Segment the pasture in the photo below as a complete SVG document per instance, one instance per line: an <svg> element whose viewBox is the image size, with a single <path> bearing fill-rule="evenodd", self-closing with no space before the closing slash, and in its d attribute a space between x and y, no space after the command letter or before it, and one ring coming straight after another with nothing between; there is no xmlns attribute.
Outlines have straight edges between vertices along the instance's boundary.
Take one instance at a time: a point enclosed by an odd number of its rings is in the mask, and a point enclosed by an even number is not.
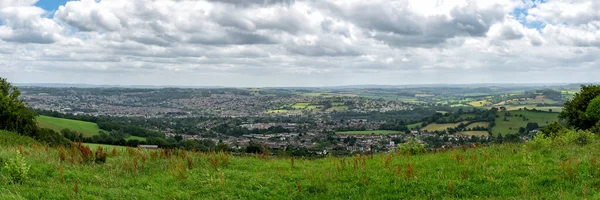
<svg viewBox="0 0 600 200"><path fill-rule="evenodd" d="M433 123L429 124L421 129L421 130L428 131L444 131L448 129L446 128L455 128L462 123L465 124L469 122L467 121L462 121L464 122L454 123L441 124Z"/></svg>
<svg viewBox="0 0 600 200"><path fill-rule="evenodd" d="M487 100L479 100L477 101L473 101L469 103L471 105L475 107L482 107L487 105L491 103Z"/></svg>
<svg viewBox="0 0 600 200"><path fill-rule="evenodd" d="M487 136L489 135L487 131L466 131L458 133L459 135L472 136L482 137L483 136Z"/></svg>
<svg viewBox="0 0 600 200"><path fill-rule="evenodd" d="M504 113L500 112L498 113L500 117L496 118L495 123L497 124L492 128L492 132L495 137L499 134L504 135L518 133L520 127L526 127L527 123L532 122L538 123L539 126L542 127L554 122L558 120L558 113L543 112L525 111L509 111L511 115L510 117L506 117L508 121L504 121ZM525 120L519 115L522 115L529 120Z"/></svg>
<svg viewBox="0 0 600 200"><path fill-rule="evenodd" d="M96 123L81 121L68 119L58 118L46 116L41 115L36 118L38 125L43 128L48 128L53 130L59 132L64 129L68 129L82 133L86 137L91 137L98 134L101 131Z"/></svg>
<svg viewBox="0 0 600 200"><path fill-rule="evenodd" d="M487 128L489 126L489 122L476 122L471 124L466 127L467 129L471 129L477 127L482 127Z"/></svg>

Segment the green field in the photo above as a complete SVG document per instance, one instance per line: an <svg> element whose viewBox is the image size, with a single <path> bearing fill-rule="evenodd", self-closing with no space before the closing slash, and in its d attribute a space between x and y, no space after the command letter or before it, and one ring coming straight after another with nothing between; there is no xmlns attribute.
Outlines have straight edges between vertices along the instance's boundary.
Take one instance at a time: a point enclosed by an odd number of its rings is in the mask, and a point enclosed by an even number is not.
<svg viewBox="0 0 600 200"><path fill-rule="evenodd" d="M501 117L496 118L495 125L492 129L493 135L504 134L502 135L517 133L520 127L526 127L528 122L533 122L537 123L541 127L556 121L558 120L558 113L541 112L525 111L509 111L512 116L507 118L508 121L504 121L504 113L500 112L497 114ZM527 121L523 121L522 117L516 116L520 114L530 119Z"/></svg>
<svg viewBox="0 0 600 200"><path fill-rule="evenodd" d="M444 131L448 129L446 128L455 128L462 123L464 124L468 123L468 121L464 121L464 122L455 123L441 124L433 123L429 124L421 129L421 130L428 131Z"/></svg>
<svg viewBox="0 0 600 200"><path fill-rule="evenodd" d="M495 145L479 148L471 148L410 156L402 153L376 154L372 156L336 157L331 156L321 159L309 159L284 157L236 156L225 154L184 152L179 150L176 154L152 154L156 151L134 149L130 152L120 149L114 157L110 152L105 164L60 161L58 149L51 148L47 149L25 144L21 149L25 150L24 161L30 166L29 177L21 184L10 184L8 178L10 173L0 169L0 199L598 199L600 195L598 180L600 176L597 159L600 155L600 143L595 139L592 144L583 146L566 144L532 149L529 143ZM15 157L18 149L15 144L0 143L0 158L5 162ZM81 153L67 149L65 153L67 160L79 160ZM13 134L5 136L17 141L28 140Z"/></svg>
<svg viewBox="0 0 600 200"><path fill-rule="evenodd" d="M140 141L146 141L146 138L137 136L130 136L124 139L128 140L132 140L134 139Z"/></svg>
<svg viewBox="0 0 600 200"><path fill-rule="evenodd" d="M290 112L289 110L277 109L275 110L271 110L265 112L267 113L285 113Z"/></svg>
<svg viewBox="0 0 600 200"><path fill-rule="evenodd" d="M59 118L52 117L40 115L36 118L38 126L44 128L48 128L53 130L59 132L64 129L68 129L82 133L84 137L91 137L95 135L98 135L101 130L96 123L75 120ZM146 141L146 138L134 136L130 136L126 138L126 140L135 139L141 141Z"/></svg>
<svg viewBox="0 0 600 200"><path fill-rule="evenodd" d="M128 147L112 145L102 144L84 143L84 145L88 146L92 149L95 150L99 147L102 147L105 151L109 151L113 149L113 148L119 150L124 150Z"/></svg>
<svg viewBox="0 0 600 200"><path fill-rule="evenodd" d="M361 134L365 135L370 134L374 134L378 135L385 134L400 134L404 133L400 131L386 130L369 130L365 131L350 131L336 132L336 134Z"/></svg>
<svg viewBox="0 0 600 200"><path fill-rule="evenodd" d="M335 111L340 112L348 110L348 106L335 106L330 108L329 108L324 111L328 112L332 112Z"/></svg>
<svg viewBox="0 0 600 200"><path fill-rule="evenodd" d="M422 123L413 123L415 124L411 124L407 125L407 128L411 130L415 129L421 126Z"/></svg>
<svg viewBox="0 0 600 200"><path fill-rule="evenodd" d="M489 135L487 131L466 131L458 133L460 135L472 136L476 136L480 137L483 136L487 136Z"/></svg>
<svg viewBox="0 0 600 200"><path fill-rule="evenodd" d="M464 128L470 129L474 128L480 126L478 127L482 127L487 128L489 126L489 122L474 122L476 123L472 123L466 127Z"/></svg>
<svg viewBox="0 0 600 200"><path fill-rule="evenodd" d="M308 103L304 102L306 103L296 103L292 105L292 108L297 109L304 109L310 105L312 103Z"/></svg>
<svg viewBox="0 0 600 200"><path fill-rule="evenodd" d="M82 133L86 137L90 137L97 134L101 131L96 123L67 119L51 117L47 116L38 116L36 119L39 126L43 128L48 128L53 130L59 132L64 129L68 129Z"/></svg>

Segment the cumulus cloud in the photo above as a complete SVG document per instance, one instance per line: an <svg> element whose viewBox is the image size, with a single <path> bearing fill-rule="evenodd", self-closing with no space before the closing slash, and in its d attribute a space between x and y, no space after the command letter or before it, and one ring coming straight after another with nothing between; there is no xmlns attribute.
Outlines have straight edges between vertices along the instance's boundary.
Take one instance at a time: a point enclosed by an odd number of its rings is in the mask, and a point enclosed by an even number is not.
<svg viewBox="0 0 600 200"><path fill-rule="evenodd" d="M57 24L53 20L42 17L46 12L42 9L32 5L37 1L27 0L17 0L13 1L9 0L0 1L0 19L3 25L0 26L0 39L7 41L26 43L51 43L55 42L61 38L62 27Z"/></svg>
<svg viewBox="0 0 600 200"><path fill-rule="evenodd" d="M174 0L151 1L143 0L91 0L69 1L52 13L35 6L36 0L0 0L0 73L19 82L73 82L131 84L177 84L238 86L311 85L442 83L493 82L556 82L592 80L592 75L599 75L600 69L594 68L600 61L596 56L600 51L600 3L592 0L566 0L532 1L510 0L439 0L435 1L409 0L388 1L384 0ZM583 74L569 73L579 76L569 79L560 75L578 70L588 70ZM516 76L513 72L533 73L541 76Z"/></svg>

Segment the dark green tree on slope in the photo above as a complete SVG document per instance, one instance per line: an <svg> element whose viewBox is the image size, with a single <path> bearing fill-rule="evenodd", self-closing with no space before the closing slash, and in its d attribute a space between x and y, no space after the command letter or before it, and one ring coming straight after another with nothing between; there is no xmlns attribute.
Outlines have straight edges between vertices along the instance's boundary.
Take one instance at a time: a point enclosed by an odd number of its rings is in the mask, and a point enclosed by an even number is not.
<svg viewBox="0 0 600 200"><path fill-rule="evenodd" d="M560 113L559 118L566 121L568 125L569 125L575 128L586 130L590 129L596 126L600 117L598 114L600 114L600 85L591 85L587 86L582 86L581 91L574 96L574 98L566 102L563 111Z"/></svg>
<svg viewBox="0 0 600 200"><path fill-rule="evenodd" d="M11 84L4 78L0 78L0 129L12 131L24 135L32 136L35 132L37 128L35 120L36 114L25 106L25 104L19 99L20 91L16 87Z"/></svg>

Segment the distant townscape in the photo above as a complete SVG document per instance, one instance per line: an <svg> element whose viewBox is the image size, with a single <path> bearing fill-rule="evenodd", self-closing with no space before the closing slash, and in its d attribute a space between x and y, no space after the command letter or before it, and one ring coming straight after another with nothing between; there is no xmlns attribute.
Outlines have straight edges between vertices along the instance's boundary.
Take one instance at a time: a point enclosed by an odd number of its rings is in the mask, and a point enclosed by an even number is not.
<svg viewBox="0 0 600 200"><path fill-rule="evenodd" d="M90 88L21 86L22 99L42 116L37 118L39 125L60 131L73 132L73 138L87 142L122 145L150 144L165 147L178 146L196 150L220 148L243 152L260 152L256 149L268 149L273 153L284 153L308 156L385 152L397 150L399 145L409 142L421 143L432 149L450 148L464 145L481 144L505 140L529 140L538 129L555 122L564 102L573 96L579 89L579 85L555 85L549 86L510 85L506 86L451 86L367 88L149 88L130 88L102 87ZM74 122L87 123L89 130L70 124Z"/></svg>

